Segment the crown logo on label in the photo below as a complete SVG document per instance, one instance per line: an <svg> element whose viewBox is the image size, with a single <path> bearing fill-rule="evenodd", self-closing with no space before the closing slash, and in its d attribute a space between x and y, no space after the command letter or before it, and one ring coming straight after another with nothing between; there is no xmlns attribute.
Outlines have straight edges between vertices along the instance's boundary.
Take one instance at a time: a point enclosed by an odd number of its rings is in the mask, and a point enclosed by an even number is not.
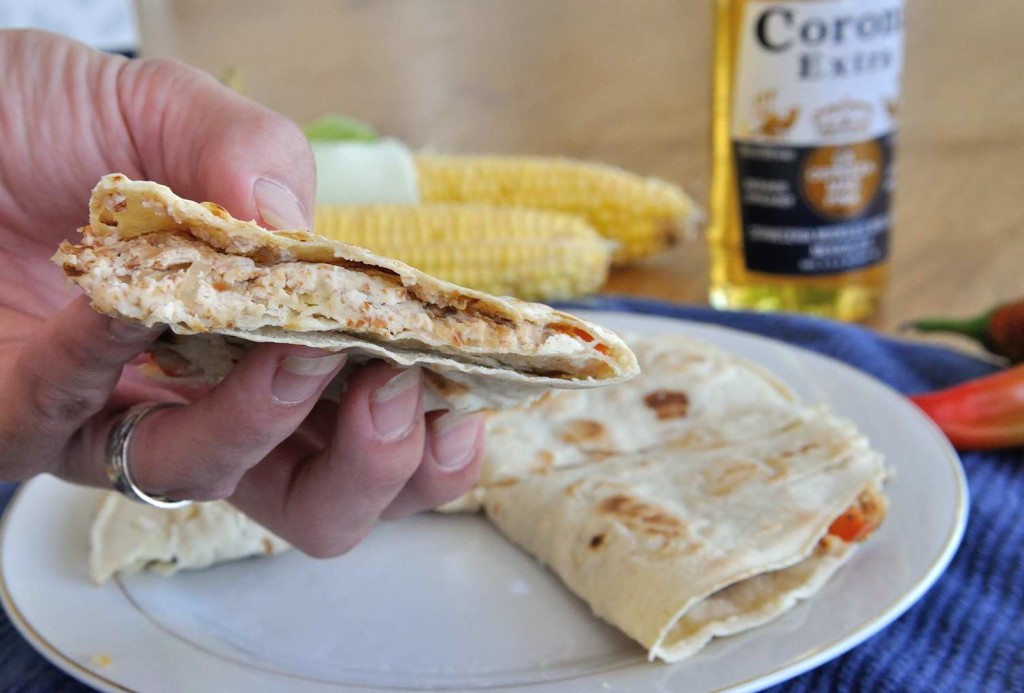
<svg viewBox="0 0 1024 693"><path fill-rule="evenodd" d="M812 117L813 122L820 135L828 137L864 132L870 127L873 116L874 108L870 102L859 100L848 99L830 104L815 111Z"/></svg>

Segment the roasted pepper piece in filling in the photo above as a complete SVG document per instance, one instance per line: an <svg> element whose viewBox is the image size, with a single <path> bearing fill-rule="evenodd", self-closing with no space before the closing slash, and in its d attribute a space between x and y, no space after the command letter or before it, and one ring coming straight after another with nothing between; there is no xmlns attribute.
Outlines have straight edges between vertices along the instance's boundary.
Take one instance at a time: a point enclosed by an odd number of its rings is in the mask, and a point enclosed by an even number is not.
<svg viewBox="0 0 1024 693"><path fill-rule="evenodd" d="M885 514L885 501L876 487L872 486L861 494L855 503L834 520L827 533L848 543L861 542L867 539L880 524Z"/></svg>

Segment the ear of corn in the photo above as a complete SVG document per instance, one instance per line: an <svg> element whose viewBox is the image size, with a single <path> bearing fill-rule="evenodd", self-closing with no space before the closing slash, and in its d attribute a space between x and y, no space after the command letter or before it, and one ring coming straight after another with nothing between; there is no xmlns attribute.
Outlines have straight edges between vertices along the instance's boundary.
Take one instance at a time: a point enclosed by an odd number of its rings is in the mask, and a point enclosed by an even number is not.
<svg viewBox="0 0 1024 693"><path fill-rule="evenodd" d="M578 214L604 236L617 242L614 258L615 264L624 264L660 251L677 242L699 215L694 203L680 188L662 180L642 177L612 166L563 158L478 156L418 155L416 161L421 198L424 203L451 202L519 206Z"/></svg>
<svg viewBox="0 0 1024 693"><path fill-rule="evenodd" d="M529 300L557 300L593 293L605 282L611 258L611 245L579 217L537 210L483 205L434 204L430 205L321 205L316 208L314 229L319 234L366 248L376 253L397 259L437 277L468 287L500 295L510 295Z"/></svg>

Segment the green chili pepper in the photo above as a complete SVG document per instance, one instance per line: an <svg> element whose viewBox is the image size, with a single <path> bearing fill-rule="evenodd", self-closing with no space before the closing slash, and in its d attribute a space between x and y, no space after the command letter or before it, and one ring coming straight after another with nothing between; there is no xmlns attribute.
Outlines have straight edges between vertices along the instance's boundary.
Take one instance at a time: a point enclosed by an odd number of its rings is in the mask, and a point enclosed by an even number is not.
<svg viewBox="0 0 1024 693"><path fill-rule="evenodd" d="M1013 363L1024 362L1024 298L1013 302L1002 304L980 315L968 319L928 318L912 321L906 326L922 332L938 332L962 334L976 340L992 353L1007 358Z"/></svg>

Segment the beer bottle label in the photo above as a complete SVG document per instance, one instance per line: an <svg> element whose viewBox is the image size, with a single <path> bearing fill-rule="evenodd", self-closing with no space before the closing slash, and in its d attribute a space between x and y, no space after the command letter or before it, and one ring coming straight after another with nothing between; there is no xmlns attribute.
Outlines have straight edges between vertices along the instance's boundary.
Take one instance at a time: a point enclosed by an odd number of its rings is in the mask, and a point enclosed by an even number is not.
<svg viewBox="0 0 1024 693"><path fill-rule="evenodd" d="M731 130L747 269L763 273L811 275L844 272L880 263L887 255L890 225L890 200L893 188L893 154L901 70L903 22L902 0L829 0L781 2L753 0L747 3L737 39L738 57L734 81Z"/></svg>

